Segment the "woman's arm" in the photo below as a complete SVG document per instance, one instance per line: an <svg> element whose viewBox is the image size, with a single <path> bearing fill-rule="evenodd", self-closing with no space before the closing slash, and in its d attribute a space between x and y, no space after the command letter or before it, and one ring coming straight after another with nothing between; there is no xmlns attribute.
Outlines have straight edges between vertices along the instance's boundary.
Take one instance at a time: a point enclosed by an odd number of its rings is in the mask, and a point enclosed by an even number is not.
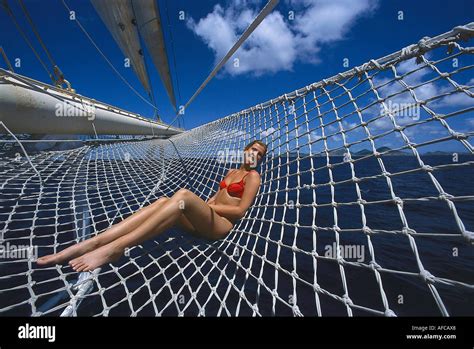
<svg viewBox="0 0 474 349"><path fill-rule="evenodd" d="M241 216L241 211L238 206L225 205L219 204L209 204L209 208L210 207L215 210L216 214L217 213L221 216L230 217L233 219L239 219L243 216Z"/></svg>
<svg viewBox="0 0 474 349"><path fill-rule="evenodd" d="M206 201L206 203L211 204L213 204L215 201L215 196L216 198L218 191L219 193L219 189L214 196L213 196Z"/></svg>

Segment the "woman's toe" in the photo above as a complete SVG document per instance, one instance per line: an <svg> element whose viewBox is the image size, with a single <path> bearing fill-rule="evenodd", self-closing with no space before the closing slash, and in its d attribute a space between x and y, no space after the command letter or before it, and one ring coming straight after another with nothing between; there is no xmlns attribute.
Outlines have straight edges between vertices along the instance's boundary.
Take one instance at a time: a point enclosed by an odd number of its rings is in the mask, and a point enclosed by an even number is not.
<svg viewBox="0 0 474 349"><path fill-rule="evenodd" d="M82 263L82 259L83 258L79 257L77 258L76 258L70 261L69 264L74 267L75 266L79 264L80 263Z"/></svg>
<svg viewBox="0 0 474 349"><path fill-rule="evenodd" d="M85 270L87 267L87 265L82 263L77 267L77 271L80 272L85 271Z"/></svg>

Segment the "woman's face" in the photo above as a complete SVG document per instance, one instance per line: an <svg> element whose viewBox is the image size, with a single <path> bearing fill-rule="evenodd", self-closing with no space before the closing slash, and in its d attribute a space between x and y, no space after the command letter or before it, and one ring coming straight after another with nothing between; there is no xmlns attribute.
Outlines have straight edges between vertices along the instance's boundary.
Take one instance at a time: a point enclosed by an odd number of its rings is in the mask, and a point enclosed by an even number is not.
<svg viewBox="0 0 474 349"><path fill-rule="evenodd" d="M250 167L255 168L261 160L263 157L265 152L265 148L261 145L257 143L254 143L249 149L245 150L244 155L244 162L250 166Z"/></svg>

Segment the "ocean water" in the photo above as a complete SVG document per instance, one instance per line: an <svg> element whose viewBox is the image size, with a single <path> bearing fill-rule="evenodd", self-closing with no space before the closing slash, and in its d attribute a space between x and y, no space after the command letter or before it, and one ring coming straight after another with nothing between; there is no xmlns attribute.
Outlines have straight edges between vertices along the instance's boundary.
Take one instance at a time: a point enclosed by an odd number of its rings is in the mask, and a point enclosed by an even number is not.
<svg viewBox="0 0 474 349"><path fill-rule="evenodd" d="M414 238L421 262L426 270L437 277L455 280L470 285L474 285L474 246L459 237L460 232L453 214L446 202L442 200L419 198L438 197L439 192L426 172L418 171L391 177L394 194L404 201L403 211L409 227L421 235ZM308 204L314 201L313 193L319 206L315 216L310 208L299 210L299 224L310 226L315 223L320 229L315 233L309 229L300 230L295 237L294 228L287 227L282 238L279 231L271 231L270 235L275 240L281 239L290 246L294 243L302 250L315 250L323 256L336 241L334 231L328 230L335 225L335 215L333 207L329 205L333 200L342 205L336 207L340 244L347 246L364 246L363 263L368 264L372 259L366 237L360 230L363 225L360 205L343 205L358 200L354 183L336 184L332 194L330 186L319 187L314 190L300 190L299 202ZM388 272L381 272L382 283L377 282L373 270L352 266L344 266L344 273L347 283L347 292L354 304L378 310L384 309L379 289L382 284L390 308L399 316L439 316L440 312L428 286L420 277ZM410 272L418 274L419 270L413 249L407 235L390 233L390 231L402 231L403 225L397 206L389 201L392 197L385 177L360 182L361 197L368 202L382 202L365 206L366 225L373 230L388 231L371 235L375 261L382 267L389 270ZM318 260L316 273L311 259L302 255L296 258L297 274L312 285L316 274L318 284L327 291L341 296L345 294L340 267L335 261ZM456 197L472 197L474 193L474 167L470 165L446 168L432 173L445 192ZM448 286L437 283L436 288L451 315L474 315L474 293L472 287ZM416 158L411 156L386 156L382 159L387 172L396 173L419 168ZM474 202L470 199L455 201L457 213L468 231L474 231ZM298 307L303 314L312 315L317 307L314 293L310 287L299 285ZM368 158L355 163L355 173L358 178L374 176L382 173L377 159ZM341 303L323 295L320 300L322 315L347 315L347 310ZM314 177L315 184L328 183L330 179L325 158L314 158L312 167L321 169L316 171ZM453 156L435 156L425 155L421 157L425 164L433 167L453 164ZM333 167L332 173L334 183L352 178L349 164ZM287 248L285 256L280 256L288 271L294 269L293 252ZM298 176L291 176L281 182L280 188L297 188ZM285 210L284 222L295 222L297 210ZM296 162L288 166L282 166L281 176L298 171ZM311 161L307 159L299 163L299 172L311 169ZM289 297L296 287L288 280L286 290L280 293ZM460 155L458 163L466 164L474 158L468 155ZM300 178L300 185L312 183L308 173ZM289 190L288 199L296 203L297 190ZM330 157L331 164L343 164L342 157ZM364 311L355 310L353 315L370 315ZM289 308L281 312L290 315ZM347 259L354 262L358 258Z"/></svg>
<svg viewBox="0 0 474 349"><path fill-rule="evenodd" d="M357 199L355 184L351 182L329 186L330 172L326 166L326 157L298 160L286 157L273 159L263 177L263 185L255 205L226 240L213 243L194 239L174 229L153 241L148 241L117 262L120 276L128 278L123 282L107 265L98 280L107 291L101 297L96 287L79 308L79 315L88 316L101 313L104 303L112 307L108 315L129 316L134 309L138 315L155 315L155 308L163 310L162 315L176 315L179 309L186 315L197 315L203 307L206 315L253 315L252 305L257 305L259 315L294 315L290 304L296 304L303 315L314 316L320 310L323 316L347 316L347 307L333 296L342 297L346 292L354 304L384 312L382 289L390 309L400 316L441 316L431 289L421 277L414 251L415 247L424 268L436 277L447 279L447 283L434 284L450 315L474 316L474 246L462 239L453 213L445 201L436 199L440 193L426 172L414 171L391 177L394 194L404 201L403 214L413 235L416 246L412 245L408 236L400 233L404 226L398 209L392 200L386 177L374 178L360 182L362 199L372 204L364 205L366 225L376 232L369 237L374 250L371 255L367 236L361 230L363 225L361 207L353 204ZM452 156L422 156L423 161L430 166L449 165L432 173L446 193L460 199L454 201L457 213L468 231L474 231L474 186L472 181L474 177L473 156L460 154L458 163L466 166L453 166ZM40 282L54 278L55 272L35 269L31 278L37 282L33 289L39 296L37 303L40 310L46 310L69 300L65 291L53 292L64 287L63 281ZM348 262L367 265L373 260L385 270L380 272L381 283L377 281L375 271L362 266L348 264L340 266L334 258L327 257L327 251L336 241L335 225L337 214L339 245L357 247L364 253L356 258L345 257ZM27 278L10 276L27 270L26 263L9 263L0 265L0 289L20 286ZM392 174L419 168L416 158L409 156L384 156L382 160L387 171ZM362 178L380 175L381 169L377 159L369 158L355 162L355 176ZM351 168L340 157L334 156L329 159L335 165L332 169L333 182L340 182L351 178ZM0 308L29 299L29 292L24 289L0 293ZM2 313L6 315L30 315L31 307L27 304ZM311 204L315 199L318 206L315 211L310 206L298 209L282 208L285 203ZM96 229L103 229L104 217L114 215L95 210ZM65 210L59 221L66 230L71 228L71 218ZM78 276L68 267L63 267L68 281L73 282ZM357 316L371 316L371 312L353 308L352 313ZM37 227L34 234L39 240L42 234L50 234L46 228ZM75 237L64 234L62 243ZM316 284L325 291L316 293L314 288ZM450 285L450 280L469 285ZM339 204L335 209L330 205L333 199ZM312 183L318 186L314 189L303 186ZM297 221L300 225L297 231L291 224ZM100 201L91 197L92 207ZM312 258L314 251L324 258ZM269 223L271 219L289 224ZM62 308L50 314L60 315ZM1 212L10 212L4 205ZM31 233L25 226L25 236ZM41 218L52 219L45 213ZM200 192L199 184L194 189ZM43 245L52 243L41 241Z"/></svg>

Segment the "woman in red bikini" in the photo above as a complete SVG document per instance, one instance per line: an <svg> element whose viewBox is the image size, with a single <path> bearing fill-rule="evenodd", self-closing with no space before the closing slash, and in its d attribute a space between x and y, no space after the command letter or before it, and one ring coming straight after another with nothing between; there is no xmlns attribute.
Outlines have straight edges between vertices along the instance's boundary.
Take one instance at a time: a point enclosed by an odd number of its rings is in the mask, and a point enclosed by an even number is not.
<svg viewBox="0 0 474 349"><path fill-rule="evenodd" d="M260 186L260 174L254 169L266 154L267 148L266 143L256 140L246 146L244 150L244 160L239 169L231 169L220 183L219 190L209 200L205 201L187 189L180 189L171 197L162 197L146 207L142 208L126 219L92 238L71 246L60 252L42 257L37 260L38 265L58 264L68 261L72 268L77 271L90 271L107 263L115 261L123 254L126 249L165 232L169 228L176 226L194 235L205 238L215 240L223 238L231 231L236 221L242 218L254 200Z"/></svg>

